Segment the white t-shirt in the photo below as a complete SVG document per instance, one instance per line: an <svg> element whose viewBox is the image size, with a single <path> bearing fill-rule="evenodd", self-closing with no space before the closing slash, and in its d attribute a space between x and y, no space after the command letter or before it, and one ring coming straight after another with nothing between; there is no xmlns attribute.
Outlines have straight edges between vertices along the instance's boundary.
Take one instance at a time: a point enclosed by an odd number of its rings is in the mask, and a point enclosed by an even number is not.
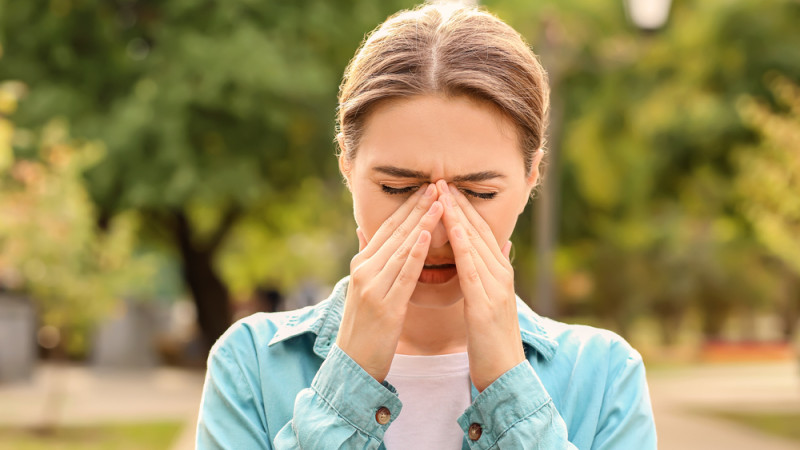
<svg viewBox="0 0 800 450"><path fill-rule="evenodd" d="M464 434L456 420L471 405L471 387L470 383L468 353L463 353L427 356L407 355L395 354L387 379L396 389L403 406L399 415L385 433L384 442L388 450L405 449L434 450L461 449Z"/></svg>

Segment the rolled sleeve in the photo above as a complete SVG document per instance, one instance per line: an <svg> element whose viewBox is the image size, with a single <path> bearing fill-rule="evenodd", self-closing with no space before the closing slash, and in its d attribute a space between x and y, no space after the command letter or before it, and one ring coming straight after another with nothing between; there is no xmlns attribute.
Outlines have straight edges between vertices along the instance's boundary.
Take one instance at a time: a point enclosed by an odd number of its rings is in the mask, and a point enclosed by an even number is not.
<svg viewBox="0 0 800 450"><path fill-rule="evenodd" d="M502 375L475 398L472 404L457 420L465 435L469 437L469 428L474 424L480 425L482 432L477 440L466 439L471 449L510 448L575 448L567 440L566 426L554 406L551 398L528 361L524 361Z"/></svg>
<svg viewBox="0 0 800 450"><path fill-rule="evenodd" d="M275 448L349 448L376 449L381 446L386 431L391 423L399 415L402 405L394 387L387 383L380 383L365 371L341 349L334 344L313 380L310 387L301 391L296 397L292 420L280 430L274 441ZM376 415L380 408L388 408L391 420L383 424L378 422Z"/></svg>
<svg viewBox="0 0 800 450"><path fill-rule="evenodd" d="M311 388L345 420L362 431L382 441L385 432L391 423L400 413L402 406L394 387L387 382L381 383L371 376L343 351L338 346L333 345L329 354L313 381ZM376 419L376 412L383 407L388 408L391 418L387 424L379 424Z"/></svg>

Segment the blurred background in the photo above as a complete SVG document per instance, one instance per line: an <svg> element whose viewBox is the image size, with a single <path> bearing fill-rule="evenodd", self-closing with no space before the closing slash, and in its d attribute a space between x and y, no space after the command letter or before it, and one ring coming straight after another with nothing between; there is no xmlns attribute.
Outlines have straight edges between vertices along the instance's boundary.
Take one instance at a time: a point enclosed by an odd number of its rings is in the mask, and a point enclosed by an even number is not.
<svg viewBox="0 0 800 450"><path fill-rule="evenodd" d="M318 302L346 271L357 246L350 198L338 172L333 138L337 88L345 66L366 33L392 13L415 4L407 1L325 0L264 1L242 0L0 0L0 448L190 448L208 348L234 320L257 311L291 309ZM563 321L611 328L626 338L645 356L661 448L800 448L799 320L800 316L800 3L796 0L488 0L482 3L522 33L545 64L553 89L546 180L519 221L513 239L518 294L537 311Z"/></svg>

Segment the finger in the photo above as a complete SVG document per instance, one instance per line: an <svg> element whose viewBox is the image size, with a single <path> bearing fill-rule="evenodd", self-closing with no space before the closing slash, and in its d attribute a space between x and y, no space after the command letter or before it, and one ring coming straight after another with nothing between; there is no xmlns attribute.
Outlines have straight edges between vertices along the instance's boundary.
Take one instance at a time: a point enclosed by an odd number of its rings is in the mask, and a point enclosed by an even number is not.
<svg viewBox="0 0 800 450"><path fill-rule="evenodd" d="M499 257L493 253L489 246L492 245L496 246L496 242L494 236L490 233L489 243L475 230L461 211L452 194L449 189L441 196L443 203L447 204L444 218L445 228L449 230L460 223L463 228L466 236L475 250L482 261L476 262L476 266L480 269L483 267L490 267L489 272L495 273L491 278L498 279L502 278L502 272L508 273L510 269L504 265L509 263L502 255L499 248L497 251ZM442 189L441 183L437 183L437 188Z"/></svg>
<svg viewBox="0 0 800 450"><path fill-rule="evenodd" d="M433 200L431 203L423 202L417 204L402 223L395 228L385 240L382 246L374 252L370 259L376 261L379 269L384 266L394 253L410 239L412 243L417 236L420 224L424 221L431 222L433 219L427 216L439 214L437 211L443 208L440 202ZM435 186L432 190L431 198L435 197L436 191ZM440 216L436 216L437 221Z"/></svg>
<svg viewBox="0 0 800 450"><path fill-rule="evenodd" d="M457 204L457 213L471 225L472 230L480 236L486 244L488 249L492 252L496 259L502 263L508 260L502 256L502 252L490 227L465 196L452 185L448 185L448 190Z"/></svg>
<svg viewBox="0 0 800 450"><path fill-rule="evenodd" d="M420 221L416 228L397 249L387 258L388 260L383 263L379 272L375 274L374 278L376 286L384 286L388 293L393 284L398 282L398 278L402 276L405 265L410 256L419 235L423 233L430 234L440 220L444 209L439 201L434 202L429 211ZM374 259L378 265L379 256L377 253ZM423 255L423 265L427 254ZM414 281L415 284L419 275Z"/></svg>
<svg viewBox="0 0 800 450"><path fill-rule="evenodd" d="M471 247L465 231L460 224L456 224L450 231L449 236L454 253L458 274L460 287L466 298L468 298L472 301L477 301L481 300L488 301L488 297L482 281L482 277L471 253Z"/></svg>
<svg viewBox="0 0 800 450"><path fill-rule="evenodd" d="M398 228L405 226L409 230L414 227L406 224L409 219L416 218L415 223L428 209L434 200L436 189L429 184L422 187L416 192L405 202L387 219L382 224L356 259L362 261L370 258L396 233Z"/></svg>
<svg viewBox="0 0 800 450"><path fill-rule="evenodd" d="M363 233L360 228L357 228L356 231L359 243L359 252L362 252L364 248L365 248L367 244L366 239Z"/></svg>
<svg viewBox="0 0 800 450"><path fill-rule="evenodd" d="M431 233L427 230L422 230L417 238L409 255L402 267L396 276L395 281L386 295L386 301L392 304L407 303L416 288L417 282L421 274L431 241Z"/></svg>
<svg viewBox="0 0 800 450"><path fill-rule="evenodd" d="M510 262L510 252L512 247L512 243L511 241L507 241L502 250L502 253L505 258Z"/></svg>

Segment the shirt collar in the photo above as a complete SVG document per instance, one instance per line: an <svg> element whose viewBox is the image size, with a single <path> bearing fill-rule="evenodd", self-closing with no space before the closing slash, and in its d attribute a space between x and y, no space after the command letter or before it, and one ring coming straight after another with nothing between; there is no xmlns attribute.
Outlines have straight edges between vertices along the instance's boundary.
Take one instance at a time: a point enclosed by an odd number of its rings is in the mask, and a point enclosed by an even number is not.
<svg viewBox="0 0 800 450"><path fill-rule="evenodd" d="M314 333L316 337L313 351L324 360L336 339L342 316L349 279L349 276L340 280L335 286L329 297L315 306L296 311L280 326L268 345L271 346L279 342L307 333ZM521 337L527 355L531 351L536 351L543 358L548 361L553 358L559 345L548 333L546 327L546 320L534 312L517 296L517 306Z"/></svg>

